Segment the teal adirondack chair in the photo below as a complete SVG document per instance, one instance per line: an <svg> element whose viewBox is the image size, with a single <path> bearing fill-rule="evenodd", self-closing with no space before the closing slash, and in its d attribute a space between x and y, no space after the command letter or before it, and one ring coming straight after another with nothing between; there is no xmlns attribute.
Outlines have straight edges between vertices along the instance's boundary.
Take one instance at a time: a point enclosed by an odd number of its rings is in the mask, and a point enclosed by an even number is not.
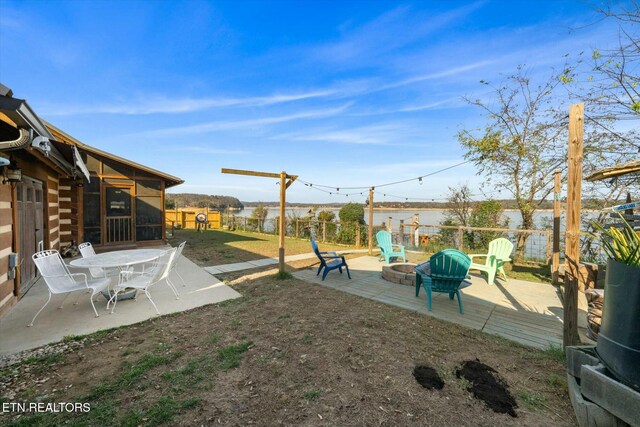
<svg viewBox="0 0 640 427"><path fill-rule="evenodd" d="M475 254L469 255L472 261L470 269L475 269L486 272L488 275L488 283L493 284L497 273L501 273L505 281L507 277L503 267L505 263L511 261L510 257L514 245L508 240L504 238L499 238L489 242L488 254ZM486 257L484 264L481 264L473 262L473 257Z"/></svg>
<svg viewBox="0 0 640 427"><path fill-rule="evenodd" d="M419 296L420 287L423 286L427 295L427 302L428 310L432 312L432 292L448 293L451 300L457 295L460 314L463 314L463 307L459 290L466 278L471 264L471 259L463 252L456 249L448 249L437 253L432 256L429 261L418 265L414 268L416 272L416 297Z"/></svg>
<svg viewBox="0 0 640 427"><path fill-rule="evenodd" d="M390 233L386 231L382 230L376 234L376 239L379 247L381 251L380 258L384 257L385 260L388 264L391 258L395 258L397 259L401 257L403 258L403 262L406 262L406 258L404 249L403 245L392 244L392 237ZM394 248L398 248L398 250L394 250Z"/></svg>

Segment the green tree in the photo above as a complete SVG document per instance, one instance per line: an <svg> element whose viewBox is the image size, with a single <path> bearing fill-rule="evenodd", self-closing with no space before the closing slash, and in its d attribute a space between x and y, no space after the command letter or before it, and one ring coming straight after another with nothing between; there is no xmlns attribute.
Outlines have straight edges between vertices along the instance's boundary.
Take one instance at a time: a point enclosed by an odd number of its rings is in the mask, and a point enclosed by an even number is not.
<svg viewBox="0 0 640 427"><path fill-rule="evenodd" d="M335 223L336 216L334 212L326 210L323 210L318 213L317 217L320 227L325 227L325 236L327 240L331 241L335 240L337 228L337 226Z"/></svg>
<svg viewBox="0 0 640 427"><path fill-rule="evenodd" d="M507 228L509 224L509 219L503 215L503 209L501 203L495 200L488 200L477 203L472 212L469 223L471 227L488 228ZM497 238L504 236L504 233L493 231L473 231L467 235L470 247L474 249L483 248L488 248L489 242Z"/></svg>
<svg viewBox="0 0 640 427"><path fill-rule="evenodd" d="M339 217L341 222L356 222L359 224L364 224L364 208L362 204L354 203L348 203L341 208L339 212Z"/></svg>
<svg viewBox="0 0 640 427"><path fill-rule="evenodd" d="M553 172L557 169L565 166L567 146L565 134L566 126L562 119L567 113L559 113L557 107L556 90L561 81L556 72L539 84L533 84L523 67L518 67L517 72L507 78L500 84L495 86L487 82L480 82L492 89L493 101L466 100L471 104L481 108L487 115L487 122L484 129L479 132L465 129L458 133L458 139L466 151L465 158L472 161L478 169L478 173L486 176L489 186L512 195L521 214L523 229L534 229L534 213L553 190ZM518 236L516 247L516 256L523 257L527 236L523 233Z"/></svg>
<svg viewBox="0 0 640 427"><path fill-rule="evenodd" d="M342 207L339 212L340 224L340 229L337 238L338 242L347 244L351 244L355 243L356 233L356 229L365 223L364 218L364 208L362 204L354 203L349 203ZM367 234L360 232L360 243L362 244L366 242Z"/></svg>
<svg viewBox="0 0 640 427"><path fill-rule="evenodd" d="M326 210L322 210L317 214L318 221L322 222L324 221L328 222L332 222L334 221L336 217L334 212Z"/></svg>
<svg viewBox="0 0 640 427"><path fill-rule="evenodd" d="M268 214L268 208L261 203L259 203L254 209L251 215L252 219L256 220L257 226L258 231L262 232L264 227L264 223L266 218Z"/></svg>

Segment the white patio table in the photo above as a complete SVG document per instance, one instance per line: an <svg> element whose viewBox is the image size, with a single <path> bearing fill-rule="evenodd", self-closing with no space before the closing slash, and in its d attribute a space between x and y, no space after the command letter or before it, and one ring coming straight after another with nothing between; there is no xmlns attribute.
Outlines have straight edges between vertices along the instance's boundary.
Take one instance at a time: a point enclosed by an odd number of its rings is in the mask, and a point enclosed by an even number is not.
<svg viewBox="0 0 640 427"><path fill-rule="evenodd" d="M80 258L70 261L69 265L78 268L91 268L98 267L106 269L112 268L116 268L123 272L133 265L148 263L154 261L164 254L168 249L134 249L130 250L126 250L107 252L98 254L84 258ZM118 295L118 299L129 299L135 297L136 291L124 292ZM104 291L102 293L111 303L112 290Z"/></svg>
<svg viewBox="0 0 640 427"><path fill-rule="evenodd" d="M98 254L85 258L79 258L71 261L69 264L74 267L81 268L91 268L95 267L106 268L116 268L125 269L130 266L137 264L147 263L153 261L167 251L163 249L133 249L131 250L126 250L107 252Z"/></svg>

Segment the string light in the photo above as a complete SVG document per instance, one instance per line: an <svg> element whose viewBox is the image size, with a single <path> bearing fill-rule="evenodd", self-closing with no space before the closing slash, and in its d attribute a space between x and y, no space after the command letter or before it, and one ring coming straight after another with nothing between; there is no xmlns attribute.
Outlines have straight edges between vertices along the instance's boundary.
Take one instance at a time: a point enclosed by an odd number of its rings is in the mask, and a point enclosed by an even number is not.
<svg viewBox="0 0 640 427"><path fill-rule="evenodd" d="M416 180L422 183L422 179L445 171L454 168L471 162L471 160L468 160L461 162L427 174L413 178L392 182L371 186L347 187L342 187L343 189L350 190L371 189L375 189L375 187L382 187L400 184ZM339 187L319 184L314 184L319 187L330 189L336 188L339 192ZM308 183L299 178L297 180L303 183Z"/></svg>

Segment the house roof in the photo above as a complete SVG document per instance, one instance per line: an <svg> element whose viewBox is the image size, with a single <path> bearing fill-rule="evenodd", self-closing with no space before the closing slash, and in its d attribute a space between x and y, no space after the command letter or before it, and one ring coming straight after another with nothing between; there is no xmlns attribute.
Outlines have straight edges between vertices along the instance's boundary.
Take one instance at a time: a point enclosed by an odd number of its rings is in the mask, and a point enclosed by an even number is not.
<svg viewBox="0 0 640 427"><path fill-rule="evenodd" d="M185 181L180 178L176 177L157 170L118 156L98 149L83 143L51 124L45 121L46 126L52 133L57 141L70 145L74 145L80 150L95 154L117 162L159 177L164 180L167 188L181 184Z"/></svg>
<svg viewBox="0 0 640 427"><path fill-rule="evenodd" d="M632 161L610 167L601 169L595 172L589 176L585 178L588 181L595 181L607 179L629 174L640 174L640 159Z"/></svg>

